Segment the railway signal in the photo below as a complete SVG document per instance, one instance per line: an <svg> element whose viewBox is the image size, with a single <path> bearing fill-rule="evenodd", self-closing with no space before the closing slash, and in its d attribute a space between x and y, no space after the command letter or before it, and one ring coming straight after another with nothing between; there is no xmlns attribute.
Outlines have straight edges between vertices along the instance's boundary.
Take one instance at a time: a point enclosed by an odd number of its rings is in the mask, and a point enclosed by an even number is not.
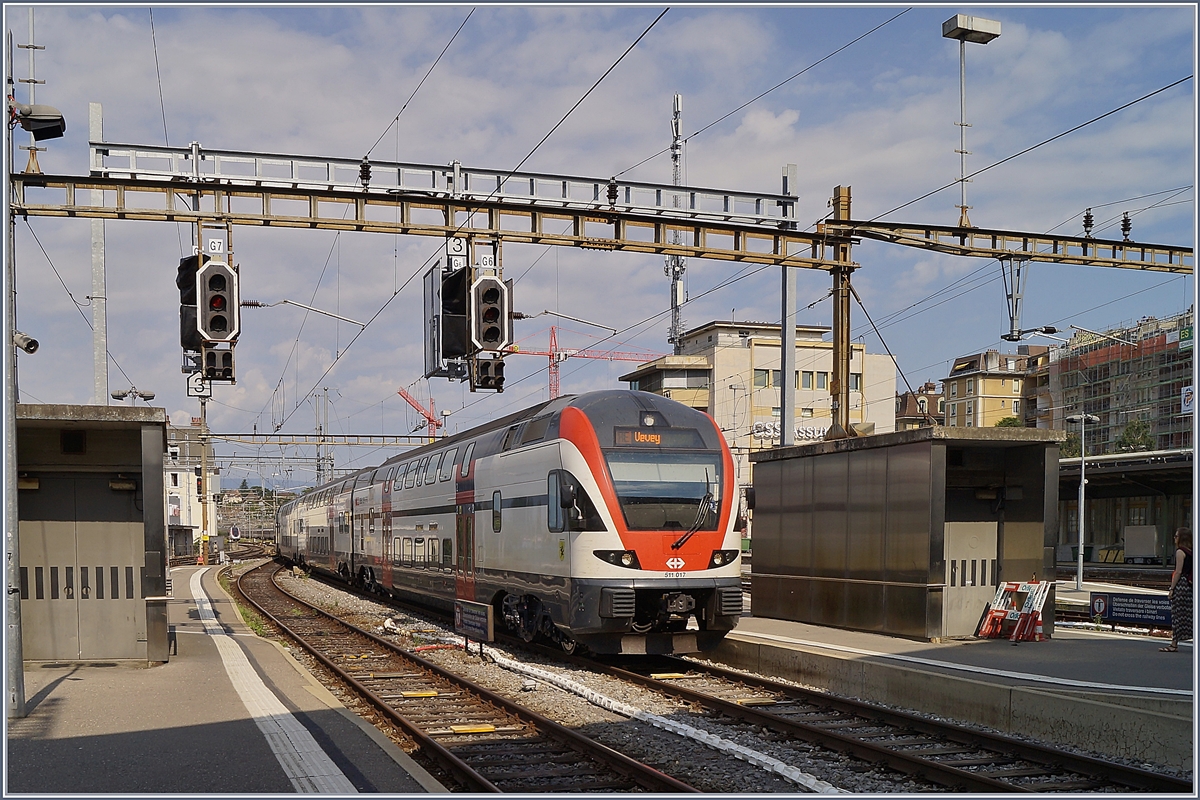
<svg viewBox="0 0 1200 800"><path fill-rule="evenodd" d="M203 347L201 353L202 372L206 381L221 381L235 383L234 356L232 346L228 348L223 348L211 346L207 342Z"/></svg>
<svg viewBox="0 0 1200 800"><path fill-rule="evenodd" d="M235 341L240 331L239 294L238 273L226 263L218 261L210 261L198 269L196 276L196 295L198 302L198 315L197 326L200 336L206 343Z"/></svg>
<svg viewBox="0 0 1200 800"><path fill-rule="evenodd" d="M500 352L510 344L510 286L494 275L482 275L476 277L471 287L470 300L471 343L478 351L491 352Z"/></svg>
<svg viewBox="0 0 1200 800"><path fill-rule="evenodd" d="M486 390L502 392L505 379L504 374L504 358L485 358L473 357L470 361L470 369L469 374L471 391Z"/></svg>
<svg viewBox="0 0 1200 800"><path fill-rule="evenodd" d="M180 343L184 350L199 352L203 346L197 316L197 275L200 265L208 262L209 257L201 254L194 254L180 259L177 273L176 284L180 292Z"/></svg>

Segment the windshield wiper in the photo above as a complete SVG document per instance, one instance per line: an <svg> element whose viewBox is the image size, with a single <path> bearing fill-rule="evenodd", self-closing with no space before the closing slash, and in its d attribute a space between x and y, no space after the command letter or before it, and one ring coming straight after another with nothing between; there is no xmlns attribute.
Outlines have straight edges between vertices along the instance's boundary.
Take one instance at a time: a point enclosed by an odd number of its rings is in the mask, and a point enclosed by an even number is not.
<svg viewBox="0 0 1200 800"><path fill-rule="evenodd" d="M705 470L706 480L706 492L700 502L697 517L693 524L684 535L671 544L671 548L676 550L680 548L700 529L712 508L714 498L711 490L711 486L707 469Z"/></svg>

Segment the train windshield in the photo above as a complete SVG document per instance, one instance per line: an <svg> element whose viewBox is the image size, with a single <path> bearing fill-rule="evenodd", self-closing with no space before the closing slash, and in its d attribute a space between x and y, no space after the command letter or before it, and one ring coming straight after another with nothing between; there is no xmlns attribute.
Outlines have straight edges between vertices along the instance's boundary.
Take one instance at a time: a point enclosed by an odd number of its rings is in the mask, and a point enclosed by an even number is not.
<svg viewBox="0 0 1200 800"><path fill-rule="evenodd" d="M629 530L710 531L717 529L719 514L721 452L708 451L687 453L610 450L605 453L617 495Z"/></svg>

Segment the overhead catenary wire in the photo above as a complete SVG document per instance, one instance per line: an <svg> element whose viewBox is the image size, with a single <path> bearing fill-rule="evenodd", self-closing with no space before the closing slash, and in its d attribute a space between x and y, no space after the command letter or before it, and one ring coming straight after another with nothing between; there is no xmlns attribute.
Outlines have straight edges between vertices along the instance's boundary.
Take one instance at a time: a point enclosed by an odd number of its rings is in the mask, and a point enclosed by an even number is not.
<svg viewBox="0 0 1200 800"><path fill-rule="evenodd" d="M876 215L865 221L866 223L877 221L895 212L928 198L945 190L959 185L963 182L1006 163L1086 127L1153 97L1187 81L1193 79L1191 74L1162 87L1057 134L977 170L959 179L928 192L880 214Z"/></svg>
<svg viewBox="0 0 1200 800"><path fill-rule="evenodd" d="M879 24L852 40L846 43L804 68L734 109L702 127L683 139L685 144L691 139L701 134L762 98L778 89L829 59L838 54L912 10L910 6L884 22ZM617 178L671 150L670 145L616 174Z"/></svg>
<svg viewBox="0 0 1200 800"><path fill-rule="evenodd" d="M657 24L670 9L663 10L633 42L550 130L508 174L508 178L522 167L566 120L594 91L600 84L628 55ZM309 392L316 388L340 361L354 344L389 305L426 267L438 254L439 250L434 250L397 290L393 292L382 305L367 321L364 327L354 335L342 352L336 356L325 370ZM286 423L299 407L297 404L280 422L279 427ZM503 184L502 178L485 200L493 196ZM466 221L455 230L461 230Z"/></svg>
<svg viewBox="0 0 1200 800"><path fill-rule="evenodd" d="M398 123L400 117L416 95L455 40L475 11L473 7L451 37L437 57L433 62L396 115L374 143L367 151L364 158L369 157L371 153L392 127Z"/></svg>
<svg viewBox="0 0 1200 800"><path fill-rule="evenodd" d="M67 285L26 217L25 222L30 233L41 251L75 307L90 330L94 330L91 322L83 311L83 307L91 304L84 304L77 301ZM133 386L133 381L126 373L110 350L106 348L106 354L124 378Z"/></svg>

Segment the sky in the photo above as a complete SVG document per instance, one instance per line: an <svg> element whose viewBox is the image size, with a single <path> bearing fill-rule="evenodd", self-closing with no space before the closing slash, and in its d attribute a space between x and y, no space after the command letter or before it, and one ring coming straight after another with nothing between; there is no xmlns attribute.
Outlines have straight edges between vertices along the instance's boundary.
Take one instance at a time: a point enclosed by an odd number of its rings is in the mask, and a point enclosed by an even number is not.
<svg viewBox="0 0 1200 800"><path fill-rule="evenodd" d="M852 186L854 218L872 218L956 180L959 168L959 46L941 35L941 23L957 12L998 20L1002 36L987 45L966 45L967 172L990 165L1182 79L1187 80L975 177L967 187L975 227L1081 235L1083 209L1093 207L1098 238L1120 238L1120 214L1130 213L1134 241L1193 247L1196 227L1196 6L1189 4L1074 6L716 5L664 6L588 5L153 6L35 6L37 101L60 108L69 126L38 158L46 174L87 175L88 103L102 103L106 141L357 159L374 159L509 170L531 153L525 171L671 183L668 148L673 94L683 94L684 184L749 192L779 192L782 166L797 164L799 222L812 231L836 185ZM216 385L207 420L217 433L313 433L317 395L328 389L330 433L407 434L424 421L395 391L401 387L445 412L452 433L549 399L545 357L511 355L503 394L471 393L462 383L423 379L421 277L438 246L431 237L236 227L232 236L243 300L292 300L371 324L365 330L288 305L243 310L235 385ZM863 240L853 251L855 286L884 341L854 306L851 335L875 354L890 349L911 386L945 378L955 357L993 348L1012 353L999 264ZM505 244L505 278L516 278L514 309L531 314L547 309L623 331L611 340L602 328L545 315L514 323L521 348L544 350L553 323L561 346L666 354L670 300L661 256ZM174 424L199 414L180 370L176 265L192 245L189 225L147 221L106 222L109 389L152 391ZM42 345L18 361L20 402L92 403L91 226L88 220L31 217L16 224L17 325ZM1192 276L1035 263L1029 268L1021 327L1077 325L1095 330L1185 311L1196 302ZM779 271L691 258L687 263L685 321L689 329L717 319L779 323ZM225 484L312 485L311 452L271 445L254 450L222 444L217 457L259 455L262 463L225 464ZM564 394L617 387L634 363L573 359L561 365ZM957 186L883 217L888 222L956 225ZM826 273L798 270L799 324L831 325ZM347 447L336 452L338 468L369 467L399 451ZM17 44L29 43L29 6L7 5L4 24ZM15 78L29 78L28 49L13 56ZM613 69L574 111L567 113L619 58Z"/></svg>

